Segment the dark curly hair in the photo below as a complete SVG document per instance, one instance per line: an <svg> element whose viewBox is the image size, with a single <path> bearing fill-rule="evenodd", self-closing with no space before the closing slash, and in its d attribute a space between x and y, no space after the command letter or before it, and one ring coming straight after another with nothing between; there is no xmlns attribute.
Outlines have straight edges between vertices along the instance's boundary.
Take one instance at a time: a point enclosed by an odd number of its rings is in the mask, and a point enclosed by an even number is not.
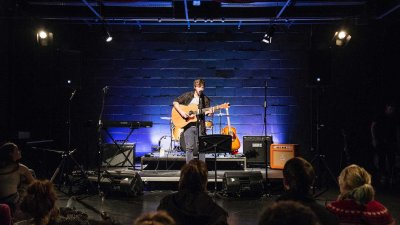
<svg viewBox="0 0 400 225"><path fill-rule="evenodd" d="M57 198L53 185L50 181L46 180L43 181L37 180L28 186L27 190L27 194L24 198L21 204L21 210L26 213L30 214L34 219L36 225L45 225L52 219L57 217L59 212L57 207L55 205Z"/></svg>

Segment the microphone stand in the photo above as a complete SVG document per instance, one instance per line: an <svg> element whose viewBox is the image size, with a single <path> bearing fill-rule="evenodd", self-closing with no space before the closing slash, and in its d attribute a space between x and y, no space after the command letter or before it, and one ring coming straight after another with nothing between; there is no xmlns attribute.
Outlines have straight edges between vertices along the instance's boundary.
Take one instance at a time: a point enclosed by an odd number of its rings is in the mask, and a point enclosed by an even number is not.
<svg viewBox="0 0 400 225"><path fill-rule="evenodd" d="M264 93L264 115L263 119L264 125L264 134L265 150L265 169L266 185L267 197L271 196L271 192L270 187L271 186L270 181L268 175L268 168L269 164L267 158L268 160L268 149L267 130L267 89L268 85L267 84L267 80L265 80Z"/></svg>
<svg viewBox="0 0 400 225"><path fill-rule="evenodd" d="M197 137L197 144L196 142L198 155L199 161L200 159L200 151L199 147L200 133L202 129L201 128L201 121L203 105L203 100L204 96L202 92L201 92L199 96L198 114L196 115L197 121L196 120Z"/></svg>
<svg viewBox="0 0 400 225"><path fill-rule="evenodd" d="M101 132L102 128L103 128L102 119L104 109L105 101L105 97L107 93L108 87L109 86L105 86L102 90L102 101L101 108L99 116L98 125L98 131L97 129L98 135L98 144L97 142L98 155L97 153L98 159L97 178L97 188L99 195L99 196L103 196L103 191L102 193L100 185L101 177L101 170L103 154L103 147L102 143L103 143Z"/></svg>

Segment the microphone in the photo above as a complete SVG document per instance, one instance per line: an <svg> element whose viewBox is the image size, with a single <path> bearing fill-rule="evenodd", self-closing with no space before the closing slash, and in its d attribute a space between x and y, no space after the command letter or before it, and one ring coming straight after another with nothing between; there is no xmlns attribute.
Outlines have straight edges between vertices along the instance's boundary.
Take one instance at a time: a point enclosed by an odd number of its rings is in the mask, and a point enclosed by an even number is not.
<svg viewBox="0 0 400 225"><path fill-rule="evenodd" d="M69 100L71 101L73 98L77 90L78 89L74 89L74 90L71 95Z"/></svg>
<svg viewBox="0 0 400 225"><path fill-rule="evenodd" d="M109 86L106 86L102 89L104 93L108 93L107 92L109 88Z"/></svg>
<svg viewBox="0 0 400 225"><path fill-rule="evenodd" d="M267 82L267 80L265 80L265 87L268 87Z"/></svg>

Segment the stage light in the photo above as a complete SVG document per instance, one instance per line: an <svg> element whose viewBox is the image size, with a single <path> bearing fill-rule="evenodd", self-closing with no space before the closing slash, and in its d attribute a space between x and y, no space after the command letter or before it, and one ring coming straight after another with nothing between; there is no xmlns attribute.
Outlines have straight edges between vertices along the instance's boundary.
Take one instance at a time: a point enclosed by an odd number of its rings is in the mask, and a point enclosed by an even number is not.
<svg viewBox="0 0 400 225"><path fill-rule="evenodd" d="M273 43L272 42L272 38L274 34L275 30L275 27L274 26L270 26L267 31L262 40L262 42L266 43L267 44Z"/></svg>
<svg viewBox="0 0 400 225"><path fill-rule="evenodd" d="M47 38L48 34L47 36L47 32L46 32L42 30L43 31L40 31L38 32L39 38L43 39Z"/></svg>
<svg viewBox="0 0 400 225"><path fill-rule="evenodd" d="M348 44L351 39L351 35L345 29L341 29L337 31L336 31L333 38L332 39L334 42L336 46L344 46Z"/></svg>
<svg viewBox="0 0 400 225"><path fill-rule="evenodd" d="M52 44L53 40L53 33L45 31L46 30L39 30L36 35L37 37L37 43L41 46L47 46L51 44Z"/></svg>
<svg viewBox="0 0 400 225"><path fill-rule="evenodd" d="M114 39L113 38L107 30L106 35L106 42L110 42Z"/></svg>

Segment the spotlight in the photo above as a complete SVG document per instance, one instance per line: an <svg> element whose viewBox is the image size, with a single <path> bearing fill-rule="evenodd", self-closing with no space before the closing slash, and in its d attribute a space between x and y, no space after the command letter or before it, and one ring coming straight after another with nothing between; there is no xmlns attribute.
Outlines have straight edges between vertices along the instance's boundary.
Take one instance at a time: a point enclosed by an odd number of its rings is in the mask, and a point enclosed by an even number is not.
<svg viewBox="0 0 400 225"><path fill-rule="evenodd" d="M351 38L351 36L345 29L341 29L341 30L335 32L334 36L332 40L334 41L336 46L343 46L347 45Z"/></svg>
<svg viewBox="0 0 400 225"><path fill-rule="evenodd" d="M107 30L106 32L106 42L110 42L114 39L113 38Z"/></svg>
<svg viewBox="0 0 400 225"><path fill-rule="evenodd" d="M44 39L48 37L47 32L46 32L42 30L43 31L40 31L38 32L39 38Z"/></svg>
<svg viewBox="0 0 400 225"><path fill-rule="evenodd" d="M272 38L274 34L275 30L275 27L274 26L270 26L267 31L262 40L262 42L266 43L267 44L273 43L272 42Z"/></svg>
<svg viewBox="0 0 400 225"><path fill-rule="evenodd" d="M52 44L53 40L53 33L45 31L46 30L39 30L36 35L37 37L37 43L41 46L47 46L51 44Z"/></svg>

